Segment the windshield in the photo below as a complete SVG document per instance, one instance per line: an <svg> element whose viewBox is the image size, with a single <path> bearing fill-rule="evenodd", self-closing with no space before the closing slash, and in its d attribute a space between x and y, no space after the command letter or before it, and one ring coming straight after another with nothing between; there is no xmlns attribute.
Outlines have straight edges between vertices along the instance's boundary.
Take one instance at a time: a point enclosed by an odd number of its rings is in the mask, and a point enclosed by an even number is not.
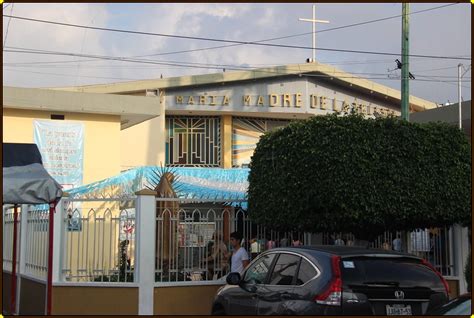
<svg viewBox="0 0 474 318"><path fill-rule="evenodd" d="M361 257L357 258L343 259L341 263L343 282L346 287L357 286L384 286L407 287L412 287L423 286L431 288L443 288L443 285L436 273L416 259L406 258L392 258L370 257Z"/></svg>

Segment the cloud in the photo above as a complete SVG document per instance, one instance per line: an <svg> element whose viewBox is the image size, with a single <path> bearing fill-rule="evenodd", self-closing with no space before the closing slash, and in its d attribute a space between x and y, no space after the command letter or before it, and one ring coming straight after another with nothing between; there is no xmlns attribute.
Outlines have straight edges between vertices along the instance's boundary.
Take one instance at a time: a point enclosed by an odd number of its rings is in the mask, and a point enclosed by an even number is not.
<svg viewBox="0 0 474 318"><path fill-rule="evenodd" d="M93 32L82 29L11 19L6 43L6 47L29 48L49 51L106 54L107 50L101 44L104 33ZM108 13L104 4L25 4L15 3L13 7L13 15L18 16L76 24L107 25ZM8 85L29 86L43 86L56 85L64 81L65 77L57 76L46 76L34 73L28 75L26 68L16 69L20 72L4 71L4 80ZM23 54L19 53L4 53L4 63L15 62L44 62L62 60L73 60L73 58L63 56ZM47 71L56 74L62 73L52 65ZM8 18L3 18L4 36L6 32L5 28L8 23ZM69 82L76 82L70 76ZM6 13L10 14L10 7ZM47 70L42 68L43 73Z"/></svg>
<svg viewBox="0 0 474 318"><path fill-rule="evenodd" d="M298 18L312 16L312 3L256 3L237 4L233 3L196 3L174 4L163 3L93 4L14 4L14 15L71 23L166 34L234 40L253 41L311 32L311 23L299 22ZM199 49L229 44L217 42L97 31L63 27L13 20L10 25L7 46L27 47L46 50L117 56L138 56ZM330 24L318 24L316 40L316 47L398 53L401 49L401 18L397 18L370 24L324 32L325 29L401 14L401 3L357 4L325 4L317 4L316 11L318 19L330 20ZM4 66L4 80L7 85L30 86L49 86L76 85L134 79L184 75L220 72L224 66L213 69L101 61L34 67ZM469 4L459 4L410 16L410 53L430 55L471 55L471 17ZM179 63L223 64L264 66L270 64L282 64L303 63L311 54L311 50L245 45L232 47L156 56L145 58ZM334 63L336 67L348 72L388 75L388 70L395 68L394 56L331 52L320 49L317 53L317 61ZM446 77L450 83L412 81L411 93L420 97L439 102L456 99L457 93L455 78ZM410 58L410 69L422 75L447 76L457 76L457 60L416 58ZM85 58L4 53L4 63L67 60L83 60ZM275 43L311 47L312 35L307 34L266 43ZM411 12L444 5L443 4L411 4ZM385 78L376 82L399 89L400 81ZM33 71L39 73L60 73L66 76L27 73ZM470 90L463 89L464 99L470 99ZM470 73L467 73L465 86L470 86ZM3 18L4 34L8 19ZM376 76L366 75L370 80ZM8 14L11 6L4 13Z"/></svg>
<svg viewBox="0 0 474 318"><path fill-rule="evenodd" d="M276 16L276 10L275 10L272 8L266 8L262 17L258 19L256 24L261 27L272 24L272 22L274 22L277 17Z"/></svg>

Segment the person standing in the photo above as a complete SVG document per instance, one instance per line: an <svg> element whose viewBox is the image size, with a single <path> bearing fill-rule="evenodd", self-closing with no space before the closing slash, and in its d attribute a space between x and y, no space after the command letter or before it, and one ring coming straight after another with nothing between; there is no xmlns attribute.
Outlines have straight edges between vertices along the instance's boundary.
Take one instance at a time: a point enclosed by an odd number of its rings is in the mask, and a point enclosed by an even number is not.
<svg viewBox="0 0 474 318"><path fill-rule="evenodd" d="M297 233L293 233L292 238L293 236L292 242L292 246L297 247L301 246L303 245L301 241L300 241Z"/></svg>
<svg viewBox="0 0 474 318"><path fill-rule="evenodd" d="M260 250L260 246L257 239L255 238L254 237L251 241L250 250L252 259L255 259L261 251Z"/></svg>
<svg viewBox="0 0 474 318"><path fill-rule="evenodd" d="M392 247L394 251L401 252L402 250L402 244L400 236L400 234L397 234L396 238L392 241Z"/></svg>
<svg viewBox="0 0 474 318"><path fill-rule="evenodd" d="M223 241L221 233L215 234L214 232L213 236L212 245L210 243L208 246L209 251L208 257L204 260L204 264L207 264L208 274L208 279L214 279L214 275L216 280L227 272L228 268L228 260L226 256L228 253L227 247Z"/></svg>
<svg viewBox="0 0 474 318"><path fill-rule="evenodd" d="M276 244L274 240L273 241L270 235L267 236L266 250L268 250L272 249L276 247Z"/></svg>
<svg viewBox="0 0 474 318"><path fill-rule="evenodd" d="M247 251L241 246L242 236L239 232L234 232L230 234L230 243L232 247L231 260L231 272L239 272L241 275L245 268L249 263L249 259Z"/></svg>
<svg viewBox="0 0 474 318"><path fill-rule="evenodd" d="M334 245L343 246L345 245L344 239L343 241L340 236L337 236L335 242L334 240Z"/></svg>

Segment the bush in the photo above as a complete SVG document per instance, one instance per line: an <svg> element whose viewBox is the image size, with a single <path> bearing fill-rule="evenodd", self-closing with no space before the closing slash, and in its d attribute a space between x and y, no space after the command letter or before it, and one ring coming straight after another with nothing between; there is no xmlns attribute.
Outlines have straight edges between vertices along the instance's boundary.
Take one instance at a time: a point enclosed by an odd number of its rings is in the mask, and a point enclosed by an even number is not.
<svg viewBox="0 0 474 318"><path fill-rule="evenodd" d="M263 135L258 143L250 165L248 200L250 217L256 222L277 230L295 230L315 232L330 232L334 231L351 232L362 238L370 238L386 230L410 230L418 228L445 226L470 219L471 179L471 157L470 144L462 132L454 126L441 123L417 124L391 118L364 119L361 115L352 115L341 117L336 115L316 116L304 121L296 121L283 128Z"/></svg>

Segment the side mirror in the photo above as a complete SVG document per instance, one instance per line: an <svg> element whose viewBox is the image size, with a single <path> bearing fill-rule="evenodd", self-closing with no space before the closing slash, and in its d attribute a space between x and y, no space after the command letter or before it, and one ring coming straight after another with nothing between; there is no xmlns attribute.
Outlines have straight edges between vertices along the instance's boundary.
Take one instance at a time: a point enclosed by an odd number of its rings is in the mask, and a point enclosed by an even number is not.
<svg viewBox="0 0 474 318"><path fill-rule="evenodd" d="M226 280L227 284L232 285L239 285L241 278L240 273L236 272L232 272L227 275Z"/></svg>

